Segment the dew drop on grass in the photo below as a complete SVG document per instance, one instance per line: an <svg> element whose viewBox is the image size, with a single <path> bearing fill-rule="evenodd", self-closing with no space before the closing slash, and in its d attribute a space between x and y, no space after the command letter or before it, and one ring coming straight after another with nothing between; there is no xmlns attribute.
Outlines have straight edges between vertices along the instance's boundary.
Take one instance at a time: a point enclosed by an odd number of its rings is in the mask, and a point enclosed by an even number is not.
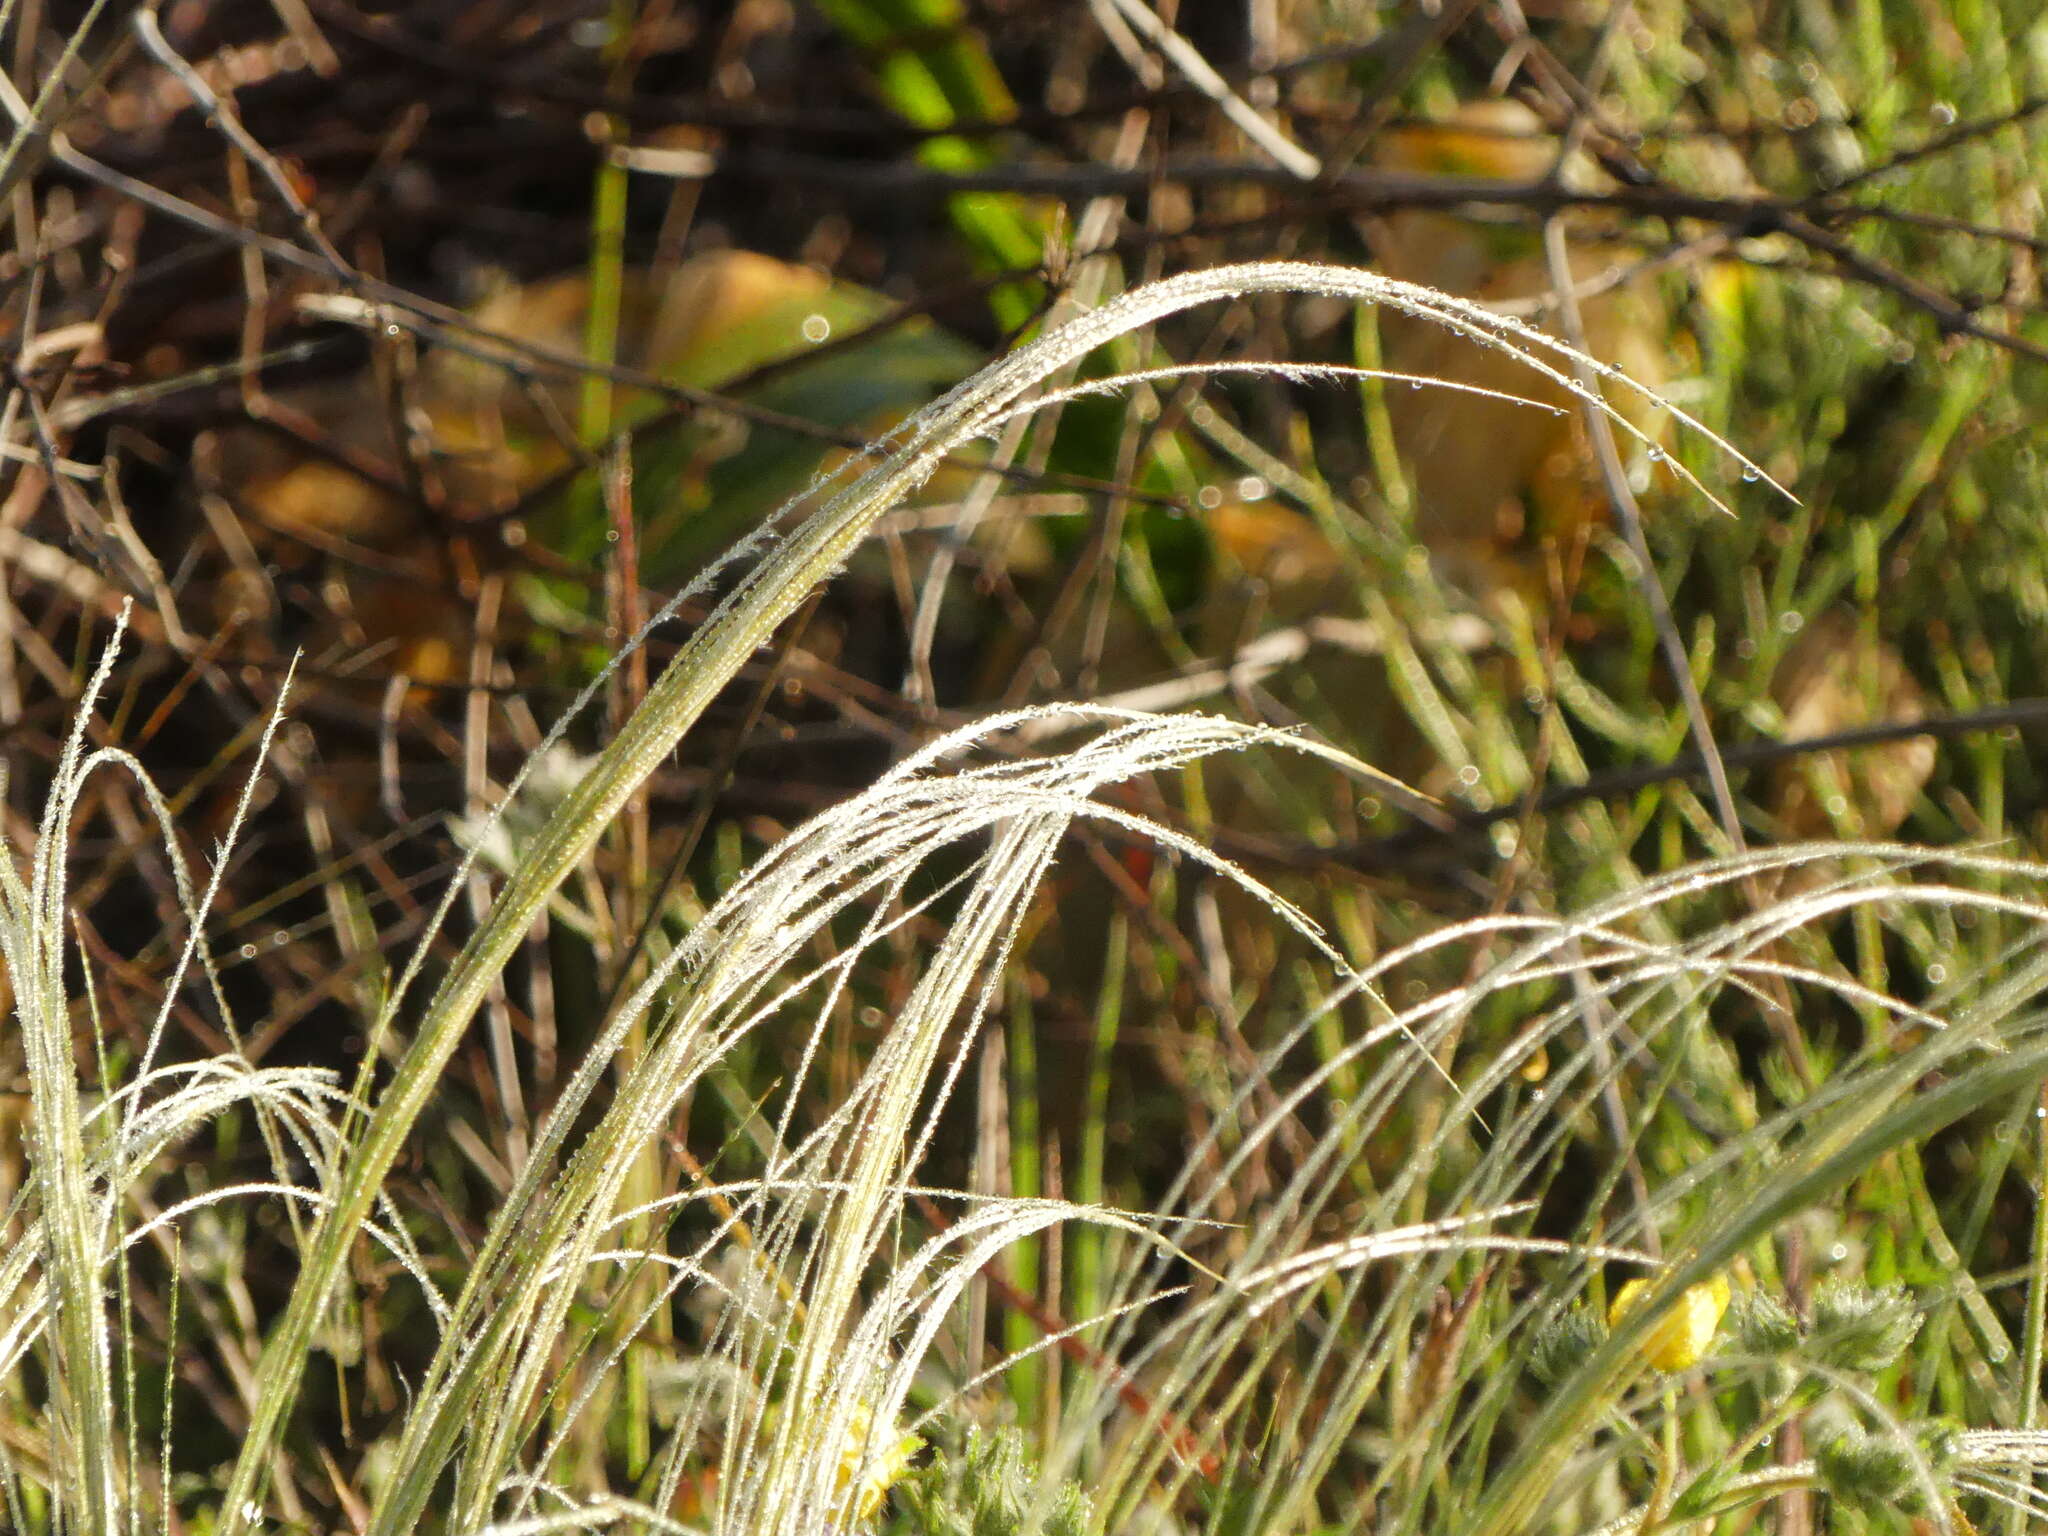
<svg viewBox="0 0 2048 1536"><path fill-rule="evenodd" d="M1748 483L1755 483L1761 478L1760 473L1754 466L1745 465L1741 472L1741 479Z"/></svg>

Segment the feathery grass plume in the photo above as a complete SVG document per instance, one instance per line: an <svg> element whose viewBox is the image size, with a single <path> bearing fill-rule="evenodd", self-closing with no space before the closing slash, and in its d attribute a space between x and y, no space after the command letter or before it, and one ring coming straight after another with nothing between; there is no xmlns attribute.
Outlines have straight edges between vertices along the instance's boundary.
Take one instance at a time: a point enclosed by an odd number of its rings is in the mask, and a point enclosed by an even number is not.
<svg viewBox="0 0 2048 1536"><path fill-rule="evenodd" d="M1556 344L1491 316L1366 274L1283 264L1221 270L1139 290L1021 350L905 426L882 462L850 479L740 583L519 855L496 906L443 978L387 1084L357 1087L337 1128L327 1085L216 1069L190 1075L190 1115L256 1098L317 1173L304 1268L252 1381L252 1422L219 1516L223 1531L252 1527L312 1343L358 1233L387 1240L425 1289L441 1341L380 1464L367 1529L396 1536L432 1522L454 1531L664 1523L696 1446L716 1438L718 1530L793 1536L858 1527L901 1460L913 1390L932 1343L977 1273L1001 1248L1065 1220L1091 1222L1109 1245L1097 1359L1062 1403L1043 1485L1080 1470L1107 1530L1201 1499L1214 1467L1241 1471L1230 1515L1246 1529L1293 1529L1319 1514L1326 1480L1379 1443L1363 1485L1402 1531L1440 1522L1505 1533L1559 1485L1622 1454L1599 1437L1661 1317L1779 1222L1907 1142L2030 1079L2048 1057L2025 1003L2048 975L2040 947L1938 1015L1780 951L1792 931L1889 904L1989 911L2040 928L2040 905L1971 888L1975 875L2038 881L2031 866L1870 846L1776 849L1653 879L1566 921L1508 913L1447 929L1354 975L1301 912L1267 900L1341 984L1246 1071L1156 1217L1043 1200L978 1199L938 1235L914 1238L903 1207L931 1141L1031 898L1072 821L1089 817L1141 832L1260 896L1252 881L1186 839L1091 798L1102 786L1248 746L1292 745L1369 779L1373 771L1326 748L1223 721L1078 710L1098 731L1061 756L982 759L978 744L1039 714L1005 715L942 739L770 850L607 1018L500 1204L459 1296L441 1299L395 1224L371 1225L386 1175L487 983L555 886L708 700L887 507L1047 376L1113 336L1202 300L1248 291L1314 292L1398 305L1545 364ZM1718 999L1771 985L1830 995L1926 1033L1909 1051L1865 1050L1795 1111L1738 1128L1617 1221L1604 1220L1620 1159L1572 1237L1538 1236L1532 1223L1575 1124L1643 1060L1656 1068L1632 1135L1654 1114ZM57 1342L52 1373L105 1475L80 1484L78 1529L115 1531L125 1499L115 1386L100 1315L113 1241L104 1217L135 1162L93 1163L70 1059L48 881L10 887L9 966L43 981L34 1057L60 1136L35 1148ZM639 1326L686 1289L719 1301L696 1374L639 1498L587 1500L551 1476ZM759 1141L766 1164L755 1176L622 1210L628 1169L688 1095L741 1041L792 1014L805 1044ZM944 934L853 1089L807 1124L799 1103L857 955L919 918L944 918ZM1656 1238L1667 1252L1660 1280L1532 1409L1515 1405L1525 1373L1493 1368L1536 1320L1579 1297L1595 1264L1652 1265ZM1679 939L1685 908L1720 889L1826 859L1858 867L1763 910ZM1464 1113L1435 1117L1389 1176L1361 1189L1359 1149L1421 1095L1492 1107L1482 1138ZM1460 985L1390 1008L1378 984L1435 947L1483 940L1505 957ZM1548 988L1553 998L1507 1048L1461 1065L1455 1043L1494 999ZM1356 1002L1373 1023L1307 1070L1298 1051L1328 1010ZM1241 1175L1280 1148L1279 1180L1253 1209L1233 1204ZM143 1113L145 1086L129 1084L120 1111L158 1137L189 1120ZM669 1224L698 1216L684 1251L622 1233ZM1532 1425L1504 1467L1496 1437L1511 1406ZM917 878L935 847L972 850L933 885ZM812 941L835 921L859 933L824 963ZM607 1093L619 1045L644 1025L645 1047ZM75 736L60 783L72 799L85 764ZM1506 1282L1526 1261L1549 1277L1535 1295ZM1521 1071L1542 1049L1552 1065L1538 1088ZM617 1277L658 1274L653 1297Z"/></svg>
<svg viewBox="0 0 2048 1536"><path fill-rule="evenodd" d="M1686 902L1723 884L1843 856L1842 848L1784 848L1702 865L1648 882L1569 921L1506 916L1465 926L1464 934L1527 935L1503 960L1467 984L1422 999L1295 1082L1269 1108L1245 1089L1235 1114L1196 1153L1171 1207L1176 1217L1209 1215L1239 1167L1279 1140L1296 1114L1352 1062L1374 1064L1242 1230L1232 1234L1224 1284L1140 1329L1131 1317L1111 1329L1107 1348L1144 1387L1149 1412L1140 1423L1121 1411L1111 1383L1071 1406L1053 1476L1083 1462L1109 1530L1200 1494L1207 1457L1242 1460L1253 1446L1285 1447L1284 1477L1264 1451L1244 1529L1292 1529L1319 1508L1323 1480L1354 1459L1361 1436L1389 1436L1362 1488L1394 1530L1456 1525L1506 1533L1538 1524L1537 1507L1615 1463L1625 1445L1598 1430L1639 1375L1644 1350L1666 1312L1777 1225L1932 1130L2033 1081L2048 1063L2048 1039L2027 1003L2047 978L2048 907L1966 884L1982 876L2040 884L2038 867L1867 845L1853 850L1863 869L1687 940L1656 936ZM1625 1069L1619 1040L1677 1070L1723 993L1741 994L1773 978L1928 1031L1918 1046L1897 1052L1883 1029L1805 1103L1749 1126L1727 1126L1694 1165L1651 1191L1649 1203L1614 1220L1606 1197L1622 1177L1618 1158L1586 1203L1585 1223L1544 1288L1517 1301L1474 1251L1515 1244L1514 1232L1449 1231L1410 1264L1372 1279L1314 1236L1335 1221L1366 1233L1394 1228L1424 1194L1448 1217L1544 1196L1565 1140ZM1942 1020L1833 971L1788 962L1775 947L1790 931L1852 911L2000 911L2029 925L2032 957L1974 989ZM1518 1033L1515 1044L1457 1073L1465 1098L1491 1107L1484 1143L1444 1121L1379 1188L1359 1190L1347 1155L1428 1081L1416 1053L1386 1050L1396 1020L1434 1049L1486 998L1577 975L1584 983ZM1496 1366L1530 1349L1537 1322L1583 1295L1592 1270L1655 1234L1671 1256L1648 1298L1620 1315L1605 1340L1589 1329L1582 1359L1534 1403L1515 1401L1522 1372ZM1325 1284L1297 1288L1280 1307L1248 1307L1241 1285L1280 1255L1324 1252ZM1109 1295L1116 1300L1156 1289L1165 1269L1149 1252L1131 1250ZM1552 1069L1538 1090L1516 1087L1522 1061L1547 1048ZM1360 975L1360 988L1397 972L1413 953L1388 955ZM1263 1058L1273 1071L1314 1022L1306 1019ZM1208 1257L1197 1232L1170 1222L1164 1235ZM1200 1426L1193 1449L1158 1431L1166 1422ZM1516 1423L1505 1464L1496 1435ZM1631 1134L1657 1109L1658 1086Z"/></svg>
<svg viewBox="0 0 2048 1536"><path fill-rule="evenodd" d="M372 1515L372 1533L412 1530L445 1468L457 1469L452 1525L462 1529L524 1515L536 1491L519 1477L519 1456L542 1426L559 1443L574 1420L554 1397L561 1341L588 1267L622 1257L603 1245L624 1222L655 1212L615 1210L634 1152L660 1131L677 1104L751 1032L794 1010L809 1018L773 1134L774 1160L760 1179L719 1189L730 1209L695 1252L670 1263L670 1286L721 1284L731 1292L713 1344L757 1390L723 1405L722 1529L805 1532L855 1524L863 1501L848 1494L896 1456L897 1436L873 1428L899 1419L926 1346L966 1284L1001 1247L1072 1217L1141 1232L1132 1217L1050 1201L980 1201L942 1235L879 1265L899 1223L903 1198L955 1083L1021 913L1072 819L1085 816L1146 830L1143 821L1087 798L1109 780L1173 769L1216 751L1292 739L1205 717L1146 718L1086 709L1112 728L1061 756L946 768L981 736L1037 718L1039 710L1001 717L943 739L789 837L742 877L623 1005L570 1084L473 1267L399 1445L387 1494ZM938 850L984 836L989 845L940 892L952 905L946 934L857 1085L820 1125L797 1137L794 1118L833 1003L860 951L907 919L869 919L860 940L823 968L801 961L823 926L853 909L930 911L939 897L907 898L912 878ZM574 1154L554 1162L562 1127L590 1101L620 1038L644 1018L652 1022L644 1050ZM714 1257L743 1222L752 1234L740 1281L715 1279ZM1158 838L1256 892L1242 873L1159 827ZM673 1438L675 1470L710 1402L698 1400ZM713 1192L689 1189L658 1203L665 1219ZM1307 920L1273 897L1272 910L1315 940Z"/></svg>
<svg viewBox="0 0 2048 1536"><path fill-rule="evenodd" d="M132 1354L115 1359L107 1304L123 1290L126 1252L196 1209L239 1196L271 1196L318 1206L321 1194L288 1181L280 1132L300 1156L320 1156L335 1143L331 1074L309 1070L255 1070L237 1055L159 1068L152 1063L184 976L197 959L232 1038L233 1021L199 932L251 800L253 773L235 808L213 875L202 892L195 887L179 846L169 807L139 762L119 748L86 749L87 724L112 671L126 625L125 607L87 687L56 763L26 871L0 856L0 943L25 1052L32 1115L27 1142L29 1179L4 1217L21 1222L22 1240L0 1256L0 1380L15 1381L25 1359L34 1356L48 1390L50 1526L112 1536L140 1516L132 1411L135 1387ZM65 976L70 955L67 858L72 823L87 782L102 769L130 773L158 827L189 935L169 979L145 1049L126 1083L91 1086L80 1080L73 1058L74 1001ZM244 1103L257 1106L277 1178L204 1191L124 1232L124 1210L164 1153L209 1121ZM81 996L93 1025L94 1058L106 1066L89 966L80 956ZM282 714L274 712L262 737L259 764ZM11 1475L6 1482L9 1506L18 1505L19 1486ZM6 1515L19 1526L23 1511L10 1506Z"/></svg>
<svg viewBox="0 0 2048 1536"><path fill-rule="evenodd" d="M820 483L823 505L784 540L767 527L739 553L764 555L681 648L614 740L555 811L437 987L390 1079L372 1096L367 1079L358 1088L367 1112L325 1174L328 1196L283 1316L269 1338L258 1367L251 1421L230 1480L221 1536L241 1536L261 1514L261 1493L321 1321L337 1294L349 1248L465 1028L544 903L716 694L819 581L830 577L882 515L928 477L949 452L988 433L1039 384L1110 340L1197 304L1254 293L1295 293L1379 304L1435 321L1481 345L1508 353L1574 393L1586 393L1568 370L1582 364L1622 389L1636 388L1607 365L1588 360L1540 330L1473 304L1365 271L1277 261L1195 272L1133 290L1000 359L917 415L878 446L882 456L870 468ZM380 1043L415 978L461 881L459 876L371 1036ZM520 1192L559 1154L566 1116L558 1116L550 1144L536 1150ZM484 1255L493 1262L508 1240L501 1222ZM1029 841L1011 845L1028 866L1037 847ZM1672 414L1720 442L1684 412ZM1624 417L1611 412L1623 432L1636 432ZM1763 472L1727 447L1746 471Z"/></svg>

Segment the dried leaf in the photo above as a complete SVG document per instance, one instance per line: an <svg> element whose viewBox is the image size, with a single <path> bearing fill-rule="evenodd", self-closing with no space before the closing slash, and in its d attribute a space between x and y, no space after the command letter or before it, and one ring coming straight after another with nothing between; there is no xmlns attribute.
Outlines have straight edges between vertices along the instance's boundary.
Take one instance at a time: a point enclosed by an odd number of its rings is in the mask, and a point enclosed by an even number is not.
<svg viewBox="0 0 2048 1536"><path fill-rule="evenodd" d="M1926 711L1926 696L1896 651L1844 612L1835 610L1810 623L1784 658L1773 681L1772 695L1784 713L1786 738L1815 737L1882 722L1918 720ZM1789 838L1891 836L1904 822L1933 771L1936 743L1925 737L1909 737L1857 750L1816 754L1780 765L1773 773L1767 802Z"/></svg>
<svg viewBox="0 0 2048 1536"><path fill-rule="evenodd" d="M1386 400L1415 501L1417 533L1448 570L1481 590L1539 579L1525 534L1566 538L1606 513L1572 395L1501 355L1436 327L1384 316L1386 366L1404 373L1441 378L1557 407L1562 414L1433 389L1391 389ZM1539 234L1525 219L1500 224L1434 211L1401 211L1375 221L1373 239L1387 273L1487 302L1527 300L1549 293L1552 285ZM1378 160L1389 169L1522 181L1543 176L1559 150L1533 113L1515 102L1491 101L1461 107L1450 126L1409 129L1386 135ZM1580 307L1591 351L1654 389L1665 375L1670 326L1654 294L1644 285L1632 283L1584 294ZM1617 244L1584 239L1595 231L1580 221L1569 260L1574 282L1585 290L1627 264L1633 254ZM1570 185L1596 184L1595 172L1575 161L1563 173ZM1637 402L1616 400L1639 425L1649 425Z"/></svg>

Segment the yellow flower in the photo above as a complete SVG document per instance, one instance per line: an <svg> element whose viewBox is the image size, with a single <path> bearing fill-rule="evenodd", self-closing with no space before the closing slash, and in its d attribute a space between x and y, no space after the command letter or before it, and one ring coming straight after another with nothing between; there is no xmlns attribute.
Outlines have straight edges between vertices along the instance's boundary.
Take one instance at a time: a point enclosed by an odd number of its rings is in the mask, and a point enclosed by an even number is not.
<svg viewBox="0 0 2048 1536"><path fill-rule="evenodd" d="M843 1498L852 1490L851 1511L856 1522L866 1522L880 1510L888 1488L901 1478L924 1443L916 1434L903 1434L890 1444L886 1435L875 1430L870 1406L856 1402L849 1416L835 1472L834 1493Z"/></svg>
<svg viewBox="0 0 2048 1536"><path fill-rule="evenodd" d="M1643 1357L1654 1367L1664 1371L1681 1371L1699 1363L1713 1340L1730 1299L1730 1285L1725 1277L1717 1274L1710 1280L1687 1288L1672 1308L1653 1327L1642 1342ZM1654 1282L1635 1278L1621 1287L1609 1308L1609 1326L1615 1326L1649 1293Z"/></svg>

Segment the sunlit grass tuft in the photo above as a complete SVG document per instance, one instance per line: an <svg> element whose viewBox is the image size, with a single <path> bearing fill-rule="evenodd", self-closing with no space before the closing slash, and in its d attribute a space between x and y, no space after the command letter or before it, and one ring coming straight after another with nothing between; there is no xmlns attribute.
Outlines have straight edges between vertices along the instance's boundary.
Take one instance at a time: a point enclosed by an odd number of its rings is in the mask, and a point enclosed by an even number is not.
<svg viewBox="0 0 2048 1536"><path fill-rule="evenodd" d="M112 1536L168 1522L173 1499L142 1443L124 1253L216 1202L276 1198L306 1222L282 1315L246 1326L234 1389L249 1418L235 1462L194 1504L223 1536L303 1520L286 1466L333 1483L368 1536L611 1527L808 1536L882 1521L917 1448L987 1411L984 1389L1017 1361L950 1378L933 1361L997 1257L1065 1227L1088 1228L1102 1260L1093 1306L1026 1354L1086 1343L1030 1441L1041 1495L1019 1526L1077 1519L1076 1481L1097 1530L1523 1530L1583 1514L1643 1533L1855 1477L1918 1487L1940 1529L1953 1491L2026 1505L2038 1443L2010 1406L2012 1345L1982 1341L1984 1419L1938 1445L1892 1407L1900 1358L1801 1356L1797 1389L1830 1397L1846 1426L1808 1461L1766 1466L1768 1399L1716 1416L1683 1399L1658 1366L1708 1373L1717 1391L1763 1395L1788 1362L1714 1354L1711 1328L1660 1351L1674 1311L1736 1271L1769 1288L1773 1234L1953 1123L2033 1092L2048 1066L2034 995L2048 979L2040 869L2026 863L1842 843L1775 850L1688 867L1564 918L1505 911L1358 964L1301 909L1183 834L1103 797L1112 785L1177 778L1220 753L1293 754L1391 791L1374 769L1314 740L1217 719L1069 709L1083 737L1056 754L1021 753L1045 711L1001 715L943 737L775 844L671 945L601 1023L448 1291L395 1208L373 1220L479 1006L551 895L754 651L944 457L1028 409L1039 389L1107 342L1199 303L1251 293L1311 294L1397 308L1504 351L1577 394L1569 348L1471 305L1363 272L1284 262L1218 269L1141 288L1026 345L903 426L868 467L817 487L810 517L739 552L753 562L537 831L467 828L471 847L510 847L513 863L489 912L417 1004L439 921L388 1000L356 1083L220 1060L159 1068L156 1041L113 1082L63 901L68 826L87 774L135 763L82 745L104 663L65 750L26 867L0 871L0 936L27 1050L34 1122L19 1244L0 1263L0 1368L49 1425L40 1460L1 1450L14 1525ZM1035 900L1079 825L1147 841L1246 898L1319 975L1324 998L1246 1059L1155 1210L922 1188ZM433 1333L425 1368L355 1480L301 1438L309 1365L354 1295L352 1257L366 1234L394 1255ZM2015 933L2004 968L1910 1002L1790 947L1793 935L1921 911L1996 917ZM1791 1110L1743 1115L1716 1020L1796 1005L1868 1020L1862 1040ZM741 1117L753 1164L632 1203L636 1160L688 1126L687 1106L763 1037L785 1052L773 1087ZM645 1463L619 1475L600 1447L619 1367L655 1318L687 1305L703 1322ZM871 949L916 946L915 976L842 1093L820 1094L828 1028ZM167 1150L249 1106L275 1176L156 1205ZM1451 945L1492 956L1461 984L1397 993L1386 982ZM1636 1290L1531 1383L1538 1338L1565 1317L1605 1317L1609 1270ZM1806 884L1731 921L1713 900L1796 870ZM1588 1190L1563 1174L1592 1125L1604 1145ZM1522 1009L1504 1043L1466 1049L1477 1018ZM194 936L212 896L179 869ZM1946 1306L1987 1328L1964 1275ZM1364 1026L1313 1054L1332 1016ZM1711 1115L1687 1091L1718 1073ZM1710 1487L1698 1475L1719 1454L1732 1470Z"/></svg>

